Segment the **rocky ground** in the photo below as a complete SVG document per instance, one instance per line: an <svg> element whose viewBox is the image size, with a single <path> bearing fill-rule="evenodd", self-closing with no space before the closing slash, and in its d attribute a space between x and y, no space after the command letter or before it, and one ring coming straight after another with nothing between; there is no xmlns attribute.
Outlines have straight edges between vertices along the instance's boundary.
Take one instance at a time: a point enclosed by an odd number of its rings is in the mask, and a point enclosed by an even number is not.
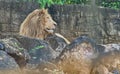
<svg viewBox="0 0 120 74"><path fill-rule="evenodd" d="M95 59L100 56L99 55L114 51L115 50L119 51L120 49L120 44L105 44L107 45L100 44L96 44L96 42L92 39L86 36L82 36L77 38L74 40L69 44L66 43L65 40L59 37L54 35L55 36L50 36L50 37L43 41L43 40L36 39L24 37L22 36L18 36L2 39L0 39L0 74L21 74L67 74L90 74L91 71L93 67L93 59ZM119 74L119 72L117 73L112 73L115 74ZM101 72L100 74L102 74Z"/></svg>

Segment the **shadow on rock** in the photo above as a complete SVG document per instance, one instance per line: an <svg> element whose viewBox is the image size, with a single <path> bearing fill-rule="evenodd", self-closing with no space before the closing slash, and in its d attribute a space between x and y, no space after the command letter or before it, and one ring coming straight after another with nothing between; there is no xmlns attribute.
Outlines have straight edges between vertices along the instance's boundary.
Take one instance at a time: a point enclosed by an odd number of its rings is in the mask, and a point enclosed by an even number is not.
<svg viewBox="0 0 120 74"><path fill-rule="evenodd" d="M29 58L29 54L27 52L15 38L8 38L6 39L1 39L0 42L2 49L1 47L1 50L5 51L7 53L12 57L14 58L17 63L21 68L25 66L26 64L26 62ZM4 50L3 48L4 47ZM3 46L3 47L2 47L2 46Z"/></svg>
<svg viewBox="0 0 120 74"><path fill-rule="evenodd" d="M31 58L28 60L26 67L28 73L32 71L30 70L32 70L34 74L40 73L43 74L48 74L45 72L48 72L43 69L48 68L51 70L56 69L56 67L53 63L52 65L52 61L54 61L54 60L59 54L52 48L48 42L43 40L30 38L25 37L21 36L15 38L20 42L20 43L23 47L24 48L27 50Z"/></svg>
<svg viewBox="0 0 120 74"><path fill-rule="evenodd" d="M14 58L10 56L4 51L0 50L0 74L21 74L20 71L20 69L18 65L14 59Z"/></svg>
<svg viewBox="0 0 120 74"><path fill-rule="evenodd" d="M66 39L65 40L63 36L59 34L59 36L55 35L52 35L46 38L45 41L47 41L51 47L55 50L55 52L59 55L68 44L68 40L67 42ZM61 36L62 36L62 37L61 38Z"/></svg>

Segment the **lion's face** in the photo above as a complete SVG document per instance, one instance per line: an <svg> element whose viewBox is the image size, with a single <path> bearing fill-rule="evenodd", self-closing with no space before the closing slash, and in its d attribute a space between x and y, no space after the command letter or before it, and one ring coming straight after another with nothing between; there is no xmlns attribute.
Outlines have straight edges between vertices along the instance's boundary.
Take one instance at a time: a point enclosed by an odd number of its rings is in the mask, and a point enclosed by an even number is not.
<svg viewBox="0 0 120 74"><path fill-rule="evenodd" d="M39 17L40 21L42 24L41 24L43 28L43 30L49 34L53 34L55 29L55 27L57 24L52 18L48 12L47 9L44 9L40 11Z"/></svg>

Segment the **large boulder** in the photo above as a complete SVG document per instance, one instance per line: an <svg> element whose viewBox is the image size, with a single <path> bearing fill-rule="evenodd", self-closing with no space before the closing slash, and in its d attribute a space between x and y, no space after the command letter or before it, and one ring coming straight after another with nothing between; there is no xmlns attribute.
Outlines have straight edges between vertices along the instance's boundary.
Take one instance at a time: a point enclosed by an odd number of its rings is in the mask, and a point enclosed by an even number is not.
<svg viewBox="0 0 120 74"><path fill-rule="evenodd" d="M116 50L112 50L105 52L101 53L97 58L93 60L93 67L91 71L91 74L120 74L120 65L119 67L120 63L120 51L115 49Z"/></svg>
<svg viewBox="0 0 120 74"><path fill-rule="evenodd" d="M46 41L38 39L31 38L20 36L21 37L17 37L15 38L19 41L23 48L25 48L29 53L31 57L32 60L34 57L34 61L36 58L36 63L38 59L39 60L42 59L46 61L54 59L56 56L55 52Z"/></svg>
<svg viewBox="0 0 120 74"><path fill-rule="evenodd" d="M0 42L0 49L4 51L10 55L12 57L13 57L18 64L21 68L25 66L26 63L29 58L29 54L27 52L15 38L4 38L6 39L1 39Z"/></svg>
<svg viewBox="0 0 120 74"><path fill-rule="evenodd" d="M58 69L56 65L54 64L53 63L55 59L56 59L66 46L67 44L63 38L62 40L62 38L55 35L53 35L49 37L45 40L42 40L38 39L30 38L22 36L15 36L12 38L1 39L0 42L0 50L6 51L5 52L9 55L14 58L17 63L18 63L20 67L27 67L25 68L27 72L28 73L42 73L49 74L49 71L53 71L54 73L54 70ZM35 71L38 70L40 71ZM47 70L44 70L45 69ZM32 69L32 72L31 71Z"/></svg>
<svg viewBox="0 0 120 74"><path fill-rule="evenodd" d="M0 70L9 70L14 69L12 70L17 69L19 69L19 67L17 63L15 62L14 58L13 58L10 56L4 51L0 50Z"/></svg>
<svg viewBox="0 0 120 74"><path fill-rule="evenodd" d="M15 73L20 74L20 69L17 63L14 59L14 58L10 56L4 51L0 50L0 74L17 74Z"/></svg>
<svg viewBox="0 0 120 74"><path fill-rule="evenodd" d="M110 52L111 50L111 52L115 50L116 50L120 51L120 43L113 43L109 44L97 44L95 48L97 49L100 54Z"/></svg>
<svg viewBox="0 0 120 74"><path fill-rule="evenodd" d="M31 74L31 70L33 74L39 74L37 73L46 74L50 74L49 72L44 69L47 69L53 71L55 69L57 69L56 65L52 63L54 60L59 54L57 50L56 49L56 48L58 48L62 43L61 44L58 42L57 41L57 39L53 39L54 37L53 38L49 38L49 39L45 41L46 40L43 40L31 38L20 36L18 37L17 35L16 39L19 41L23 48L27 49L28 52L30 56L31 57L27 63L26 68L27 73L30 73ZM49 42L50 39L54 41L55 41L58 43L57 47L53 47L51 46L55 46L51 42L50 40ZM63 47L64 46L65 48L64 44L62 47L61 45L61 51ZM54 48L55 48L54 50L53 48Z"/></svg>
<svg viewBox="0 0 120 74"><path fill-rule="evenodd" d="M72 41L70 44L65 47L59 56L58 58L57 56L57 59L61 57L63 54L64 56L64 52L65 53L68 51L73 52L71 51L75 51L73 49L78 46L84 43L89 45L90 44L92 48L93 48L96 53L98 50L96 50L96 45L95 41L87 36L83 35L84 36L81 36Z"/></svg>
<svg viewBox="0 0 120 74"><path fill-rule="evenodd" d="M67 45L60 55L57 59L58 63L59 62L58 64L60 67L64 72L64 73L73 74L90 74L90 72L92 68L92 59L96 58L97 56L97 50L95 48L96 44L93 39L90 38L86 36L83 36L79 37L72 42L68 45Z"/></svg>
<svg viewBox="0 0 120 74"><path fill-rule="evenodd" d="M54 60L58 54L55 52L56 51L52 49L48 42L47 42L43 40L31 38L21 36L17 36L16 38L20 43L22 46L22 47L26 49L30 56L30 58L27 63L26 67L29 69L38 69L42 63L42 65L43 65L47 63L48 62L50 62Z"/></svg>

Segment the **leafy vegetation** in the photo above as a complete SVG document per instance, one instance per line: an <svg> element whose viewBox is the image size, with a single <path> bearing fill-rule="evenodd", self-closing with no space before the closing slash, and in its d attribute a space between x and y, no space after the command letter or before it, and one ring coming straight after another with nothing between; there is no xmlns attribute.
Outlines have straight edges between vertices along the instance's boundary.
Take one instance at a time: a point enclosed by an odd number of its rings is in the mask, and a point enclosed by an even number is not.
<svg viewBox="0 0 120 74"><path fill-rule="evenodd" d="M120 0L111 1L103 0L100 5L101 6L112 8L116 9L120 9Z"/></svg>
<svg viewBox="0 0 120 74"><path fill-rule="evenodd" d="M80 4L84 5L89 3L89 2L93 0L22 0L25 1L33 1L39 3L41 8L44 8L45 6L49 6L48 7L53 4L63 5L64 4ZM120 9L120 0L95 0L97 5L100 6L112 8L116 9Z"/></svg>
<svg viewBox="0 0 120 74"><path fill-rule="evenodd" d="M30 53L35 52L35 50L36 50L44 48L44 46L42 45L38 46L37 46L32 49L31 49Z"/></svg>

